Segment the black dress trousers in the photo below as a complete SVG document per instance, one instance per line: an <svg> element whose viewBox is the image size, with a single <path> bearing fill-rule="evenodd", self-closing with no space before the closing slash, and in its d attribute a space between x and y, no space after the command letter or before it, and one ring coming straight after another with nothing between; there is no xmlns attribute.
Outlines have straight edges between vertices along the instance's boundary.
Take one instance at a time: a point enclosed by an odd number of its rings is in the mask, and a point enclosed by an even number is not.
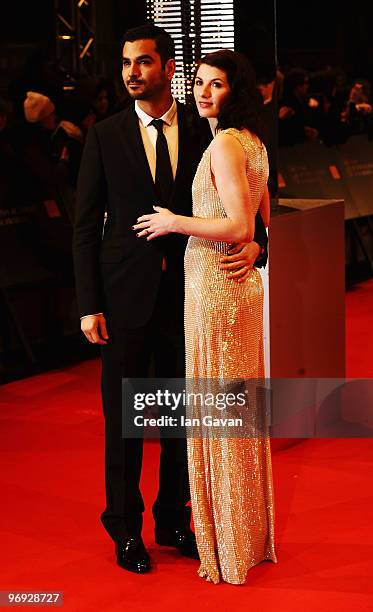
<svg viewBox="0 0 373 612"><path fill-rule="evenodd" d="M185 354L183 320L183 304L165 270L162 276L155 306L150 320L142 327L132 329L112 330L109 323L109 343L102 347L102 390L104 410L106 439L105 458L106 507L100 518L105 528L114 541L127 537L137 536L141 533L144 505L139 485L142 465L143 439L122 439L122 377L146 378L149 374L149 367L152 362L155 377L164 378L174 377L181 378L185 375ZM182 439L167 439L167 432L160 431L161 452L158 495L153 507L153 515L159 527L186 527L190 521L190 508L186 506L190 498L187 465L186 441Z"/></svg>

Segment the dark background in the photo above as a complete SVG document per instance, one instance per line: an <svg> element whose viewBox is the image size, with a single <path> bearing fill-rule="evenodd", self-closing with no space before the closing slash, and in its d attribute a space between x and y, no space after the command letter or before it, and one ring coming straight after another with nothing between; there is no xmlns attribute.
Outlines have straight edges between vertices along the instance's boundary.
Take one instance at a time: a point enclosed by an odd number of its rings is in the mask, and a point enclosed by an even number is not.
<svg viewBox="0 0 373 612"><path fill-rule="evenodd" d="M328 64L339 65L351 75L371 78L373 73L373 2L341 3L334 0L315 0L301 5L285 0L276 0L277 52L280 66L301 65L313 70ZM1 89L4 90L6 79L11 77L12 73L32 52L36 46L54 55L54 2L50 0L39 0L32 2L24 0L20 2L3 2L0 23L0 48L1 54L0 71ZM146 0L96 0L98 69L101 73L106 66L112 66L122 32L127 28L144 22L146 17ZM275 26L273 6L275 0L264 0L254 3L240 0L235 2L237 48L248 53L251 57L259 56L261 61L270 61L273 55Z"/></svg>
<svg viewBox="0 0 373 612"><path fill-rule="evenodd" d="M302 3L301 9L297 5L286 0L277 0L277 12L278 55L280 64L296 64L304 66L310 69L316 69L328 63L341 66L351 76L371 78L373 73L373 2L365 0L355 3L349 2L343 3L336 0L314 0Z"/></svg>

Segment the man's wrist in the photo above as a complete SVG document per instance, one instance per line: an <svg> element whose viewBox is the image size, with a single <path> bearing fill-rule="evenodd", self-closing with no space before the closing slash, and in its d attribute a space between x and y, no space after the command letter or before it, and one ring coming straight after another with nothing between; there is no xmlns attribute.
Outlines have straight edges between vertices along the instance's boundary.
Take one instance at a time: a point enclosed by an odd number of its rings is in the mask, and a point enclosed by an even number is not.
<svg viewBox="0 0 373 612"><path fill-rule="evenodd" d="M254 239L251 244L255 245L257 247L258 251L258 253L255 259L256 260L259 256L260 258L260 256L262 252L262 248L260 244Z"/></svg>
<svg viewBox="0 0 373 612"><path fill-rule="evenodd" d="M262 260L264 261L266 257L266 248L263 246L259 245L260 250L259 253L256 258L255 263L255 264L259 264L263 261Z"/></svg>
<svg viewBox="0 0 373 612"><path fill-rule="evenodd" d="M98 313L94 313L86 315L81 316L80 319L81 320L82 320L88 317L93 316L99 316L104 314L101 312Z"/></svg>

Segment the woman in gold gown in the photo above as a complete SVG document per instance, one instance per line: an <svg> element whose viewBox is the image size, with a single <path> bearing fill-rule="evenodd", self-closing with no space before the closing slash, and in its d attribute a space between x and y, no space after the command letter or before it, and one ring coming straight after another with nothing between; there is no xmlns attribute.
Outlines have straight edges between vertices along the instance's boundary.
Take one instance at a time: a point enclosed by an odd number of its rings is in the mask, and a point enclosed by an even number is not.
<svg viewBox="0 0 373 612"><path fill-rule="evenodd" d="M155 207L156 213L139 219L142 231L148 240L173 231L190 236L185 256L185 311L186 377L195 381L194 388L198 392L211 390L214 381L225 384L238 379L260 379L264 377L263 350L263 289L260 274L256 268L244 269L241 277L235 283L220 270L220 260L227 252L230 243L247 242L253 240L255 215L259 207L265 224L269 224L268 163L266 150L259 137L257 99L254 74L245 59L237 53L225 50L206 55L199 64L194 81L194 96L200 116L218 120L216 136L202 157L193 182L193 218L175 215L166 209ZM201 562L199 575L214 583L223 580L232 584L244 584L248 569L264 560L276 561L274 546L274 507L269 436L265 433L243 437L212 433L201 427L188 440L188 458L192 506L197 544ZM246 415L246 431L255 429L260 408L252 404Z"/></svg>

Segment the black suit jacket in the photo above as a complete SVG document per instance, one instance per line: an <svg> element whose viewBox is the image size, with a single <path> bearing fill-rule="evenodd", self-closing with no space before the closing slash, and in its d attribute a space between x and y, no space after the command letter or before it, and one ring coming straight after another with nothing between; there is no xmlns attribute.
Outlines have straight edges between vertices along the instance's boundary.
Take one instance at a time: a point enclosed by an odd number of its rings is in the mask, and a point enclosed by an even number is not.
<svg viewBox="0 0 373 612"><path fill-rule="evenodd" d="M132 228L140 214L154 213L153 206L158 202L140 131L138 118L133 104L123 111L93 126L88 133L79 173L77 195L77 207L73 246L78 303L81 316L103 311L109 320L109 325L121 328L134 328L144 325L149 319L152 313L162 273L162 257L167 259L167 280L170 290L171 308L176 309L182 321L183 316L184 266L183 260L187 237L175 234L149 241L137 238ZM207 123L196 120L184 105L178 103L178 163L170 209L177 214L192 215L191 183L207 141L211 137ZM256 223L256 241L266 246L266 234L261 218ZM104 212L107 211L107 221L104 227Z"/></svg>

